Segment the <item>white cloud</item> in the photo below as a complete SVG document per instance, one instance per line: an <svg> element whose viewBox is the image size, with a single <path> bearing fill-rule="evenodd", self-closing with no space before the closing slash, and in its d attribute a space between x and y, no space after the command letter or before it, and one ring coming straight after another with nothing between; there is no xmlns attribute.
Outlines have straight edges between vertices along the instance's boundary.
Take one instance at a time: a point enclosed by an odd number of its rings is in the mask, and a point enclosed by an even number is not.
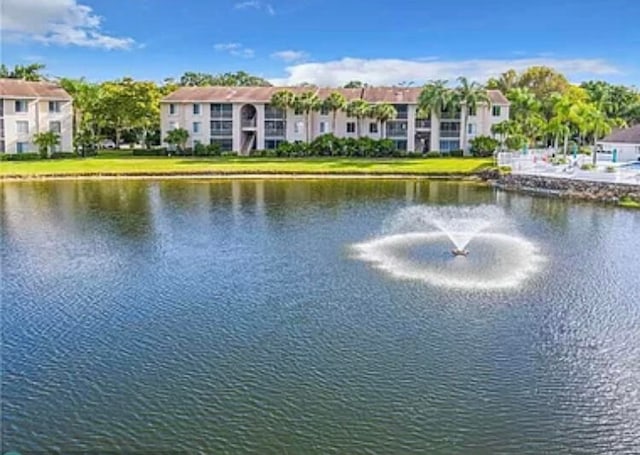
<svg viewBox="0 0 640 455"><path fill-rule="evenodd" d="M376 59L347 58L340 60L294 64L286 68L287 77L270 80L276 85L295 85L303 82L307 82L323 86L340 86L352 80L358 80L375 85L390 85L405 81L414 81L418 84L434 79L447 79L452 81L460 75L482 82L509 69L522 70L535 65L543 65L552 67L566 74L572 79L578 78L582 75L600 75L621 73L616 67L601 59L569 59L536 57L534 58L496 59L445 60L435 59L430 60Z"/></svg>
<svg viewBox="0 0 640 455"><path fill-rule="evenodd" d="M80 4L75 0L2 0L2 19L0 23L0 30L3 39L24 40L32 40L46 44L61 45L70 45L108 49L129 49L136 43L132 38L110 36L102 32L102 18L94 13L91 7Z"/></svg>
<svg viewBox="0 0 640 455"><path fill-rule="evenodd" d="M294 62L306 59L308 55L305 51L286 50L275 52L271 54L271 57L282 60L286 62Z"/></svg>
<svg viewBox="0 0 640 455"><path fill-rule="evenodd" d="M264 10L268 14L272 16L276 14L274 7L269 3L265 3L259 0L246 0L248 1L243 1L235 3L234 8L242 10L243 9L247 9Z"/></svg>
<svg viewBox="0 0 640 455"><path fill-rule="evenodd" d="M251 58L255 56L254 50L246 47L239 43L219 43L214 45L214 50L222 52L226 52L233 56L247 58Z"/></svg>

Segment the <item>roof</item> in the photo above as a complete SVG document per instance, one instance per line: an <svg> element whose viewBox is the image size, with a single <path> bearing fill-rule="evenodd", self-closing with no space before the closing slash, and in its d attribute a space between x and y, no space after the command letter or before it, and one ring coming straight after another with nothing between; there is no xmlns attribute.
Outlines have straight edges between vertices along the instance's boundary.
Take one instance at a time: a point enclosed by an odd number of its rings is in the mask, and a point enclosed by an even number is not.
<svg viewBox="0 0 640 455"><path fill-rule="evenodd" d="M509 105L510 103L508 100L500 90L487 90L487 94L491 103L494 104Z"/></svg>
<svg viewBox="0 0 640 455"><path fill-rule="evenodd" d="M8 79L0 78L0 97L9 98L42 98L58 100L72 100L71 96L61 87L57 84L52 82L42 81L36 82L17 79Z"/></svg>
<svg viewBox="0 0 640 455"><path fill-rule="evenodd" d="M628 128L615 130L610 135L597 142L625 143L640 144L640 124L633 126Z"/></svg>
<svg viewBox="0 0 640 455"><path fill-rule="evenodd" d="M422 87L384 87L346 88L338 88L307 86L291 87L241 87L205 86L203 87L182 87L163 98L162 102L246 102L269 103L273 94L281 90L289 90L295 93L301 93L307 91L315 92L320 98L326 98L331 92L341 92L347 100L362 99L372 103L417 104ZM499 90L486 90L490 100L493 104L502 104L506 105L510 103Z"/></svg>

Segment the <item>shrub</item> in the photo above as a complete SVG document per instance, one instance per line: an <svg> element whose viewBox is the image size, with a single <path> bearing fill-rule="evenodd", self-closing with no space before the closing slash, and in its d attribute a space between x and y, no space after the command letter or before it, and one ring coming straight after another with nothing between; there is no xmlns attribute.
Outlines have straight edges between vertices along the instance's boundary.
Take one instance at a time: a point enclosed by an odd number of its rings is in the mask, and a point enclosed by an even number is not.
<svg viewBox="0 0 640 455"><path fill-rule="evenodd" d="M221 152L222 152L221 147L218 143L214 143L206 145L207 152L209 156L220 156Z"/></svg>
<svg viewBox="0 0 640 455"><path fill-rule="evenodd" d="M586 155L590 155L592 154L592 150L591 147L587 146L581 146L579 149L579 153L582 154Z"/></svg>
<svg viewBox="0 0 640 455"><path fill-rule="evenodd" d="M489 136L477 136L470 141L470 150L472 155L476 157L488 157L493 156L494 151L496 150L499 145L499 141Z"/></svg>
<svg viewBox="0 0 640 455"><path fill-rule="evenodd" d="M563 165L568 164L568 159L564 157L556 157L551 159L551 164L556 165Z"/></svg>
<svg viewBox="0 0 640 455"><path fill-rule="evenodd" d="M220 156L227 157L233 156L237 156L237 153L233 151L225 151L220 153Z"/></svg>
<svg viewBox="0 0 640 455"><path fill-rule="evenodd" d="M430 151L425 154L425 158L437 158L441 157L441 155L439 151Z"/></svg>
<svg viewBox="0 0 640 455"><path fill-rule="evenodd" d="M449 152L449 156L454 157L463 157L464 155L464 150L460 149L455 149L457 150L452 150Z"/></svg>
<svg viewBox="0 0 640 455"><path fill-rule="evenodd" d="M207 156L209 155L208 150L206 145L199 142L197 142L194 146L193 150L193 154L196 156Z"/></svg>
<svg viewBox="0 0 640 455"><path fill-rule="evenodd" d="M55 159L63 159L76 158L79 156L75 153L71 152L55 152L51 154L50 158Z"/></svg>
<svg viewBox="0 0 640 455"><path fill-rule="evenodd" d="M30 153L10 154L2 153L0 156L0 161L25 161L38 160L42 159L40 153Z"/></svg>
<svg viewBox="0 0 640 455"><path fill-rule="evenodd" d="M586 171L590 171L595 169L595 166L591 163L586 163L581 165L580 169Z"/></svg>
<svg viewBox="0 0 640 455"><path fill-rule="evenodd" d="M606 172L609 173L615 173L617 170L618 169L614 166L607 166L606 168Z"/></svg>

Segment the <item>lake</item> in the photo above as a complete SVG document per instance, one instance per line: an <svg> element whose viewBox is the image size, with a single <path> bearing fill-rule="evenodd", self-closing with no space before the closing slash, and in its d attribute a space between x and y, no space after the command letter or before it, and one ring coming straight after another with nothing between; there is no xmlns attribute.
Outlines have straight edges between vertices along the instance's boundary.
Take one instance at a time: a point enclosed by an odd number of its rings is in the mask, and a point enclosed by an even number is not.
<svg viewBox="0 0 640 455"><path fill-rule="evenodd" d="M2 338L2 452L115 453L356 453L506 454L640 453L640 212L501 192L475 183L416 180L126 180L0 183ZM452 257L448 231L468 249L469 257Z"/></svg>

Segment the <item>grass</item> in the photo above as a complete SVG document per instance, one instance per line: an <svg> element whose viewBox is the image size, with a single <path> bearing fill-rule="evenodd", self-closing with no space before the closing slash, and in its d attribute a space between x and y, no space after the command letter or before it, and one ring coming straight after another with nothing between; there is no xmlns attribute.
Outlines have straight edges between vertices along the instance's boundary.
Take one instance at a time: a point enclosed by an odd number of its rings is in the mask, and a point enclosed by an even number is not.
<svg viewBox="0 0 640 455"><path fill-rule="evenodd" d="M28 177L70 175L162 175L233 174L338 174L387 175L397 174L418 175L470 175L492 166L492 159L480 158L439 158L425 159L403 158L300 158L178 157L140 157L122 153L102 153L98 156L87 158L26 161L0 161L0 178L15 177Z"/></svg>
<svg viewBox="0 0 640 455"><path fill-rule="evenodd" d="M633 199L629 197L622 197L618 203L619 206L627 208L640 209L640 202Z"/></svg>

